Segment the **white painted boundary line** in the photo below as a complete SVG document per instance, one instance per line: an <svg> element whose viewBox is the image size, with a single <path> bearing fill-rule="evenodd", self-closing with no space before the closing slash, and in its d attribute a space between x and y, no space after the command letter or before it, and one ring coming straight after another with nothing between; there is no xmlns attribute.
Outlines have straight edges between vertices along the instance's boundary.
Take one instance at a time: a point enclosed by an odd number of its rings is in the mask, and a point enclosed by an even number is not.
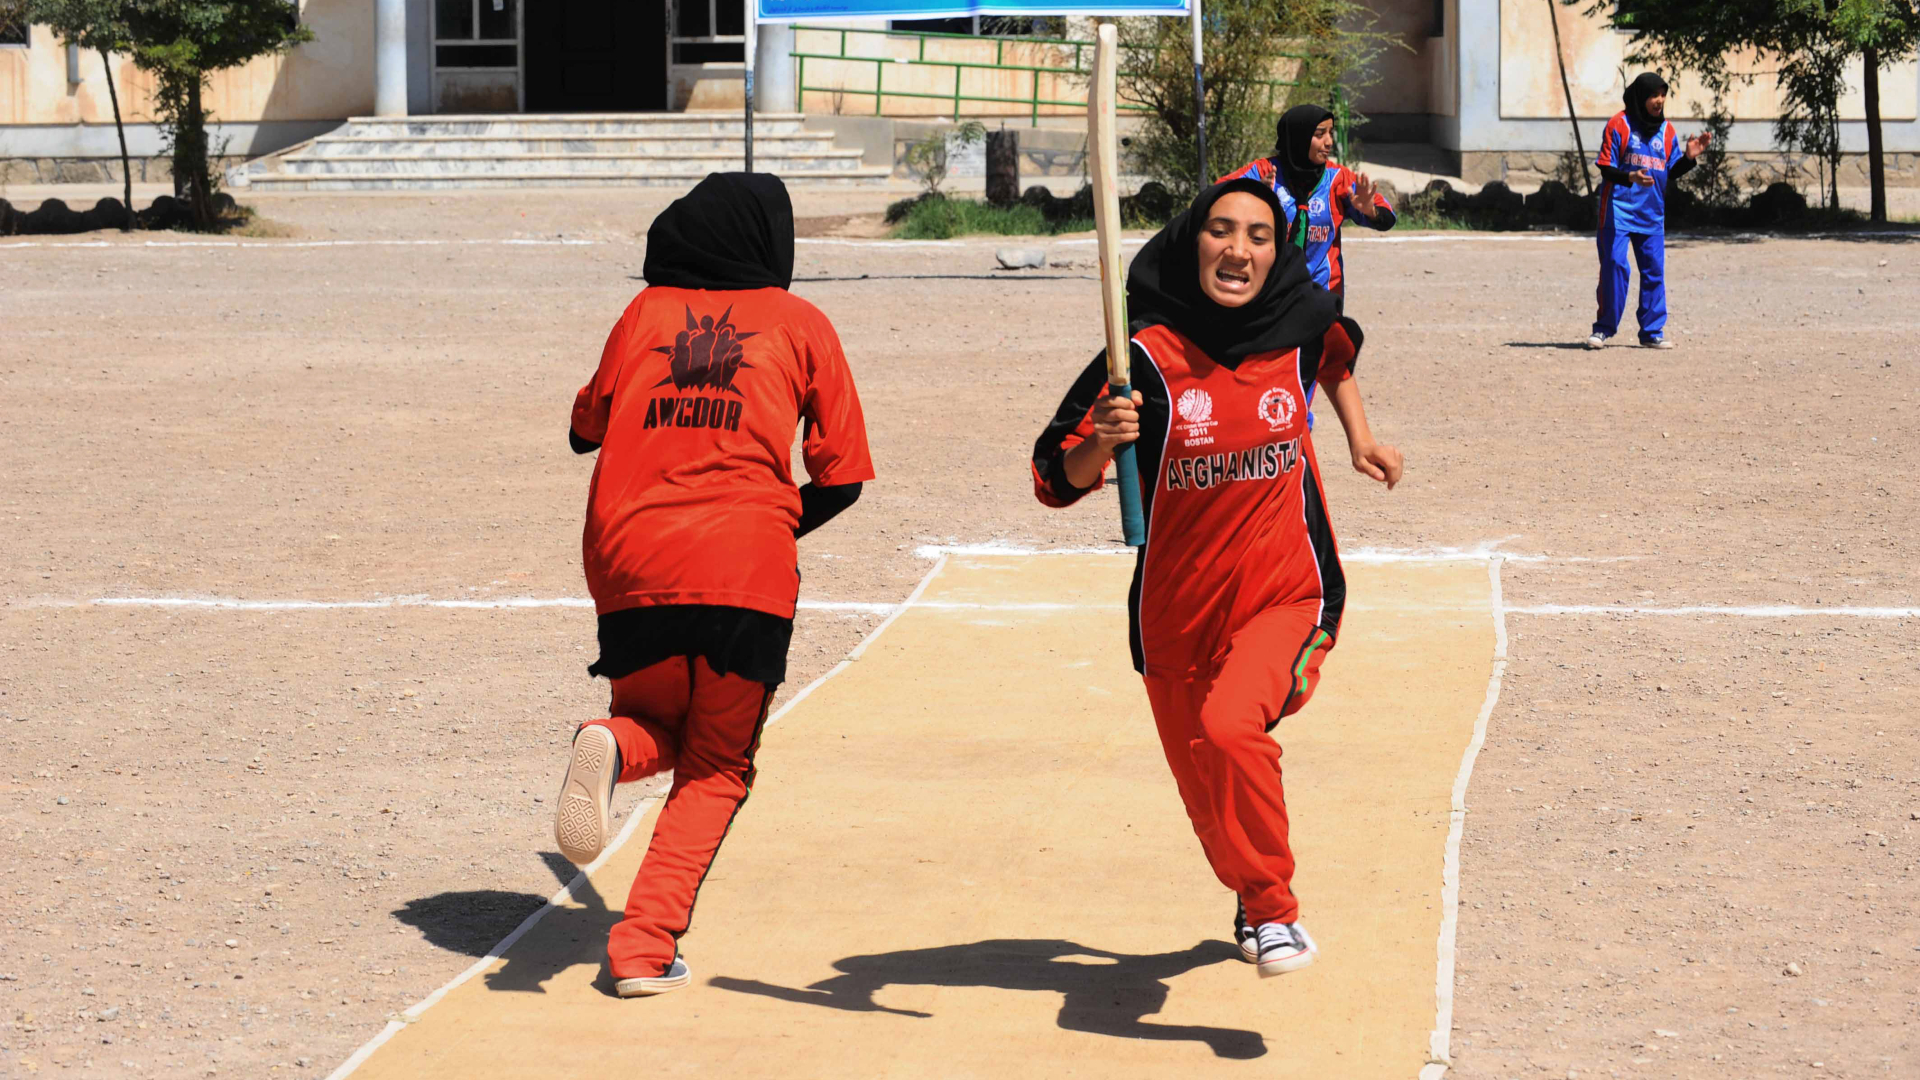
<svg viewBox="0 0 1920 1080"><path fill-rule="evenodd" d="M1430 1041L1430 1060L1419 1072L1419 1080L1439 1080L1450 1067L1450 1040L1454 993L1456 941L1460 879L1460 848L1467 809L1466 795L1474 763L1483 745L1491 715L1498 701L1507 664L1507 632L1500 570L1502 561L1496 557L1488 563L1495 645L1487 691L1452 789L1449 828L1443 863L1443 915L1437 943L1436 1018Z"/></svg>
<svg viewBox="0 0 1920 1080"><path fill-rule="evenodd" d="M1509 539L1485 541L1468 548L1445 546L1405 549L1364 547L1340 552L1341 561L1361 564L1456 562L1485 562L1496 557L1508 562L1529 563L1603 563L1637 561L1639 556L1589 557L1510 553L1498 549ZM979 544L924 545L915 549L915 554L923 559L944 556L1019 556L1076 555L1134 556L1134 549L1112 546L1037 548L997 541Z"/></svg>
<svg viewBox="0 0 1920 1080"><path fill-rule="evenodd" d="M626 823L605 851L586 868L578 871L571 881L548 899L545 905L529 915L483 957L392 1020L378 1033L361 1046L328 1076L326 1080L340 1080L353 1072L393 1036L418 1020L419 1016L441 1000L449 992L482 973L550 912L565 903L611 855L627 841L658 797L645 798L633 807Z"/></svg>
<svg viewBox="0 0 1920 1080"><path fill-rule="evenodd" d="M560 906L627 842L656 798L644 800L632 808L625 826L598 858L497 944L486 955L404 1012L360 1047L325 1079L345 1080L379 1048L459 986L483 972L550 912ZM861 658L868 647L906 610L915 604L946 565L944 558L936 563L888 618L876 627L842 660L797 693L766 721L767 726L773 725L827 681Z"/></svg>
<svg viewBox="0 0 1920 1080"><path fill-rule="evenodd" d="M228 598L112 597L81 601L28 601L22 606L63 607L103 606L234 611L297 611L376 610L416 607L467 610L502 610L552 608L592 609L591 599L567 597L553 598L520 597L480 600L405 597L363 601L245 600ZM1807 606L1791 605L1694 605L1670 607L1542 604L1507 606L1508 615L1561 616L1794 618L1821 617L1880 619L1920 618L1920 607ZM1124 608L1125 604L1042 602L920 601L906 602L926 610L1000 612L1051 612ZM885 602L800 600L798 610L855 615L892 616L903 610L903 605ZM1350 562L1444 562L1497 560L1440 558L1431 559L1391 558L1378 560L1346 559Z"/></svg>
<svg viewBox="0 0 1920 1080"><path fill-rule="evenodd" d="M590 246L606 242L592 239L500 239L471 238L467 239L392 239L303 241L289 240L207 241L147 241L139 243L103 241L63 242L45 242L29 241L0 244L0 249L43 248L226 248L293 249L336 247L397 246Z"/></svg>
<svg viewBox="0 0 1920 1080"><path fill-rule="evenodd" d="M1878 619L1920 618L1920 607L1807 606L1797 605L1696 605L1665 607L1613 605L1581 605L1541 604L1507 608L1509 613L1527 615L1704 616L1724 616L1766 618L1814 617L1821 616Z"/></svg>

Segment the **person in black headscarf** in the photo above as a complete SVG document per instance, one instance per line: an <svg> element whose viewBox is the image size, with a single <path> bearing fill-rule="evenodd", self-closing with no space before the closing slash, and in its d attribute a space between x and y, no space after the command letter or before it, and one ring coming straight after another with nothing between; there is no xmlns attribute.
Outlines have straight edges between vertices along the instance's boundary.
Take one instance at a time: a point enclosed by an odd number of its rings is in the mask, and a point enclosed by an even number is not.
<svg viewBox="0 0 1920 1080"><path fill-rule="evenodd" d="M1339 230L1349 217L1381 232L1391 229L1398 219L1387 200L1376 191L1370 178L1332 160L1335 142L1333 113L1314 103L1290 108L1277 123L1276 144L1272 155L1255 161L1228 175L1261 180L1270 186L1278 198L1284 214L1283 240L1304 251L1310 274L1318 284L1343 298L1346 287Z"/></svg>
<svg viewBox="0 0 1920 1080"><path fill-rule="evenodd" d="M674 781L607 954L617 993L626 998L685 987L691 976L678 950L701 881L754 778L753 758L770 699L785 675L799 580L796 540L851 505L873 473L858 396L834 328L814 306L788 292L795 260L792 208L783 184L770 174L712 174L658 216L649 229L644 273L649 285L631 302L606 342L597 372L575 398L568 437L576 453L599 452L590 487L583 545L586 578L599 616L600 657L587 671L612 681L611 715L578 728L556 810L555 835L563 854L580 865L597 859L611 836L611 788L673 769ZM803 420L807 485L797 486L789 460L795 431Z"/></svg>
<svg viewBox="0 0 1920 1080"><path fill-rule="evenodd" d="M1046 505L1064 508L1103 484L1106 464L1121 445L1134 444L1150 532L1138 554L1130 599L1132 649L1178 789L1216 877L1240 898L1235 934L1243 955L1269 977L1310 964L1317 950L1300 922L1279 763L1281 751L1268 732L1312 697L1323 659L1337 638L1346 590L1306 416L1308 386L1323 384L1345 429L1354 469L1393 488L1403 473L1401 454L1373 437L1353 374L1363 334L1312 280L1301 252L1281 239L1282 207L1270 184L1238 177L1212 186L1140 251L1128 273L1127 296L1132 323L1132 400L1110 393L1104 352L1080 374L1035 444L1031 468L1036 495Z"/></svg>
<svg viewBox="0 0 1920 1080"><path fill-rule="evenodd" d="M1624 110L1613 117L1604 128L1596 163L1603 178L1599 204L1598 241L1600 268L1596 317L1586 344L1596 350L1617 332L1628 293L1628 249L1641 273L1638 315L1640 344L1665 350L1674 344L1663 335L1667 316L1664 276L1664 232L1667 194L1711 142L1711 133L1703 133L1682 141L1663 113L1669 84L1654 72L1638 75L1624 90Z"/></svg>

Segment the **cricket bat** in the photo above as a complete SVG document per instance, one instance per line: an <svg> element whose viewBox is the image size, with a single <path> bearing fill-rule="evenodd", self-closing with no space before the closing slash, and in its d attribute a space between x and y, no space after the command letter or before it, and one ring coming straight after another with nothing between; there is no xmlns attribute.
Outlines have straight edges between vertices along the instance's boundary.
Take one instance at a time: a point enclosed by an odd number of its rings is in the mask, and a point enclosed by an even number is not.
<svg viewBox="0 0 1920 1080"><path fill-rule="evenodd" d="M1117 167L1116 103L1118 46L1116 26L1107 18L1097 23L1093 74L1088 97L1088 161L1094 206L1109 382L1114 395L1130 397L1130 336L1126 305ZM1134 548L1146 543L1146 526L1134 444L1120 445L1114 456L1124 542Z"/></svg>

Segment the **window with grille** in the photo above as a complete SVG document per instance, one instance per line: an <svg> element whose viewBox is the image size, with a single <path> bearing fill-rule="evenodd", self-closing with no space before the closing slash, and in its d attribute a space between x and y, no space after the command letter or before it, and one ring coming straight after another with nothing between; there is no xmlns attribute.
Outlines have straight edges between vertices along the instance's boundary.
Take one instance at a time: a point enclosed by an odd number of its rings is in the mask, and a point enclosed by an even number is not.
<svg viewBox="0 0 1920 1080"><path fill-rule="evenodd" d="M25 21L12 22L6 16L0 15L0 46L17 46L24 47L29 44L29 27Z"/></svg>
<svg viewBox="0 0 1920 1080"><path fill-rule="evenodd" d="M434 0L434 46L435 66L441 70L518 68L519 62L518 0Z"/></svg>
<svg viewBox="0 0 1920 1080"><path fill-rule="evenodd" d="M673 0L672 62L676 64L743 63L745 46L745 0Z"/></svg>

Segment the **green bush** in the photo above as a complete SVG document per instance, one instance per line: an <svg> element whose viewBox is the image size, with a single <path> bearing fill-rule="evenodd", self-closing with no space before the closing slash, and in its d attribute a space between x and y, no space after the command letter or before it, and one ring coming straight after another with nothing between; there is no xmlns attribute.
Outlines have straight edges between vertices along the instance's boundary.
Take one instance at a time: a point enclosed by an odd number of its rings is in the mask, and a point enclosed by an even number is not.
<svg viewBox="0 0 1920 1080"><path fill-rule="evenodd" d="M1094 229L1092 219L1064 219L1052 224L1040 208L1022 203L1002 207L971 199L934 197L904 201L912 204L902 209L893 233L897 239L948 239L965 235L1048 235Z"/></svg>

